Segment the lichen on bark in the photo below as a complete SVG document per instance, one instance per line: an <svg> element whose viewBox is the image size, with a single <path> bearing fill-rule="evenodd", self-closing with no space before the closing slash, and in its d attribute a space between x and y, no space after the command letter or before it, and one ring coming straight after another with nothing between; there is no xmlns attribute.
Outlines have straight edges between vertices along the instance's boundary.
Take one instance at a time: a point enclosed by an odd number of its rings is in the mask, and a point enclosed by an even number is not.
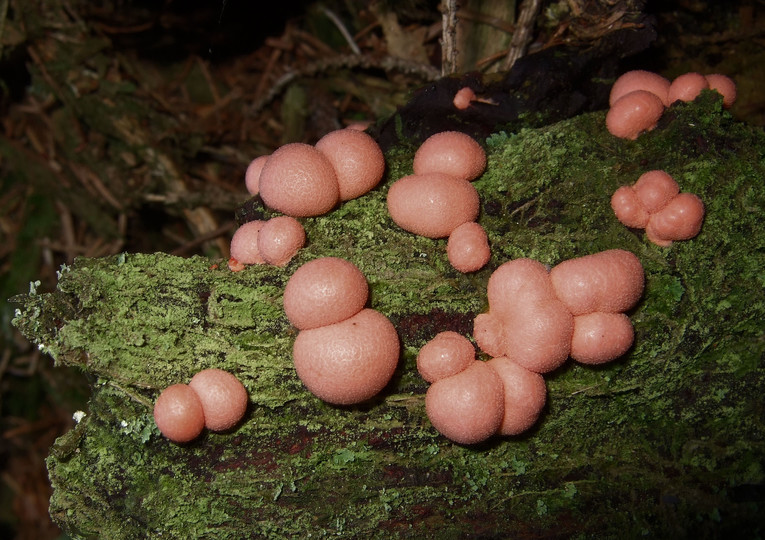
<svg viewBox="0 0 765 540"><path fill-rule="evenodd" d="M127 254L101 259L82 259L62 270L57 292L21 296L15 324L60 364L79 367L93 376L93 394L85 418L53 446L48 464L54 491L50 513L72 536L128 538L163 535L170 538L293 537L411 538L625 536L717 536L734 532L760 534L765 476L764 420L765 227L762 218L765 201L765 134L733 120L710 91L695 102L669 108L657 129L629 142L606 133L603 112L590 113L546 127L492 135L487 141L488 171L474 183L482 198L480 222L488 231L493 253L488 267L473 274L459 274L447 264L444 241L417 237L399 229L386 214L385 196L390 183L410 168L411 151L390 151L388 176L379 188L325 216L303 220L310 243L286 268L252 266L239 273L229 272L224 261L153 254ZM424 342L443 329L470 334L473 316L486 309L485 286L492 269L508 259L529 256L547 264L611 248L627 249L638 255L646 271L646 294L630 315L636 331L636 345L620 360L595 369L570 362L548 376L548 404L539 423L528 433L471 447L456 445L435 432L424 413L425 382L416 374L415 355ZM281 293L291 273L307 260L332 254L356 263L370 282L370 305L392 319L402 340L402 360L392 382L374 402L354 407L332 407L307 393L292 369L290 351L295 335L281 309ZM252 401L244 421L230 433L208 433L188 445L176 445L161 437L153 423L150 406L162 388L213 365L233 372L244 382ZM665 169L688 191L698 194L706 204L707 217L699 237L661 249L616 221L609 204L611 192L650 169Z"/></svg>

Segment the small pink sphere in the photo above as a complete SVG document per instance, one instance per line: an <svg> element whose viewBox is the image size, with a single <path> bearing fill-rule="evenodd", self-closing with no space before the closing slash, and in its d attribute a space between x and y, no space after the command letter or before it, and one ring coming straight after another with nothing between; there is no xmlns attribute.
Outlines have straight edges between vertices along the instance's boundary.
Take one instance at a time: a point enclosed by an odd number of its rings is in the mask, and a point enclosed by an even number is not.
<svg viewBox="0 0 765 540"><path fill-rule="evenodd" d="M701 229L705 213L705 206L699 197L690 193L680 193L674 198L659 212L652 214L646 227L646 236L653 242L663 247L668 247L674 240L687 240L697 236Z"/></svg>
<svg viewBox="0 0 765 540"><path fill-rule="evenodd" d="M660 210L679 193L680 189L678 184L669 174L662 170L651 170L641 175L633 186L634 190L644 209L650 214L654 213Z"/></svg>
<svg viewBox="0 0 765 540"><path fill-rule="evenodd" d="M242 384L233 374L220 369L212 368L200 371L193 376L189 384L199 397L204 413L204 423L207 428L213 431L225 431L236 425L243 418L248 402L248 396L246 390Z"/></svg>
<svg viewBox="0 0 765 540"><path fill-rule="evenodd" d="M249 265L254 264L262 264L266 262L259 251L258 240L259 234L266 222L262 220L255 220L244 224L235 231L230 244L230 253L231 257L240 263Z"/></svg>
<svg viewBox="0 0 765 540"><path fill-rule="evenodd" d="M541 262L527 258L520 258L503 263L493 272L488 281L487 288L487 297L491 312L499 314L504 314L516 312L519 298L523 298L523 302L538 303L549 300L555 297L548 270Z"/></svg>
<svg viewBox="0 0 765 540"><path fill-rule="evenodd" d="M505 345L502 356L506 356L528 370L538 373L547 373L553 371L562 365L569 356L571 339L573 332L573 316L562 302L555 298L542 302L531 301L527 303L519 303L510 323L504 327Z"/></svg>
<svg viewBox="0 0 765 540"><path fill-rule="evenodd" d="M475 350L471 342L465 337L453 331L443 331L430 340L421 348L417 358L417 370L426 381L431 383L437 380L457 374L470 366L475 359Z"/></svg>
<svg viewBox="0 0 765 540"><path fill-rule="evenodd" d="M306 240L305 228L295 218L288 216L278 216L268 220L259 231L257 238L259 253L266 263L278 266L285 266L304 245Z"/></svg>
<svg viewBox="0 0 765 540"><path fill-rule="evenodd" d="M542 375L526 369L519 364L505 357L496 357L487 362L498 374L503 383L504 395L504 411L503 420L498 433L504 436L517 435L527 430L537 422L546 402L546 385Z"/></svg>
<svg viewBox="0 0 765 540"><path fill-rule="evenodd" d="M444 173L461 179L470 181L480 176L485 171L487 159L485 151L473 138L464 133L456 131L447 131L433 134L425 140L415 153L413 164L414 175L422 175L432 173Z"/></svg>
<svg viewBox="0 0 765 540"><path fill-rule="evenodd" d="M160 394L155 404L153 413L156 425L162 434L173 442L183 443L193 440L201 433L205 425L205 419L202 404L196 392L189 386L185 384L174 384L164 389Z"/></svg>
<svg viewBox="0 0 765 540"><path fill-rule="evenodd" d="M612 249L560 262L550 272L550 277L557 296L567 307L573 315L580 315L596 311L611 312L623 312L633 307L642 295L645 281L644 271L639 259L631 252L619 249Z"/></svg>
<svg viewBox="0 0 765 540"><path fill-rule="evenodd" d="M504 391L499 374L485 362L475 361L471 366L456 375L435 381L427 390L425 400L426 412L432 424L441 434L455 442L466 445L479 443L496 434L501 425L504 412Z"/></svg>
<svg viewBox="0 0 765 540"><path fill-rule="evenodd" d="M316 144L316 148L328 158L335 170L339 187L340 200L345 201L356 198L368 192L378 184L382 178L385 168L385 161L383 153L376 141L369 135L363 131L346 128L330 132L321 138Z"/></svg>
<svg viewBox="0 0 765 540"><path fill-rule="evenodd" d="M487 354L493 357L502 356L506 351L505 327L509 325L506 323L506 319L491 311L485 313L481 313L476 316L474 320L473 331L473 336L479 348Z"/></svg>
<svg viewBox="0 0 765 540"><path fill-rule="evenodd" d="M335 404L346 405L363 402L378 394L389 382L397 366L400 353L400 345L396 331L391 322L383 315L372 309L364 309L352 317L337 323L300 331L293 346L293 359L298 376L309 391L324 401Z"/></svg>
<svg viewBox="0 0 765 540"><path fill-rule="evenodd" d="M723 105L725 108L729 108L735 103L737 96L737 88L735 82L730 78L725 75L719 74L710 74L705 76L706 79L711 90L715 90L723 96Z"/></svg>
<svg viewBox="0 0 765 540"><path fill-rule="evenodd" d="M462 110L467 109L470 105L471 101L475 99L476 96L473 90L469 87L463 87L457 91L454 97L453 102L454 106L458 109Z"/></svg>
<svg viewBox="0 0 765 540"><path fill-rule="evenodd" d="M643 206L635 191L632 186L622 186L614 192L611 198L611 206L618 220L627 227L640 228L645 228L649 218L649 214Z"/></svg>
<svg viewBox="0 0 765 540"><path fill-rule="evenodd" d="M668 97L670 105L678 100L687 102L692 101L700 94L702 90L710 88L707 80L702 74L691 72L676 77L671 83Z"/></svg>
<svg viewBox="0 0 765 540"><path fill-rule="evenodd" d="M635 140L641 133L654 129L664 111L664 105L660 98L654 94L645 90L635 90L619 98L611 107L606 116L606 125L609 132L617 137Z"/></svg>
<svg viewBox="0 0 765 540"><path fill-rule="evenodd" d="M431 238L439 238L448 237L458 226L475 220L478 216L480 205L478 192L470 182L444 173L430 173L420 175L414 174L399 179L390 187L387 197L388 210L394 222L403 229L419 235Z"/></svg>
<svg viewBox="0 0 765 540"><path fill-rule="evenodd" d="M649 91L659 97L665 106L669 106L668 95L670 85L670 81L659 74L643 70L635 70L626 72L617 78L612 87L609 98L609 105L613 105L618 99L632 91L639 90Z"/></svg>
<svg viewBox="0 0 765 540"><path fill-rule="evenodd" d="M259 192L259 184L260 174L269 156L265 155L256 158L250 162L245 173L245 182L246 188L251 195L257 195Z"/></svg>
<svg viewBox="0 0 765 540"><path fill-rule="evenodd" d="M283 295L284 312L292 324L301 331L340 322L351 317L362 310L368 299L368 284L362 272L352 263L346 260L334 257L324 257L310 261L296 270L287 283Z"/></svg>
<svg viewBox="0 0 765 540"><path fill-rule="evenodd" d="M634 340L634 331L629 317L623 313L592 312L588 314L576 316L574 320L574 330L571 347L571 358L583 364L594 365L605 363L613 360L623 355L631 347Z"/></svg>
<svg viewBox="0 0 765 540"><path fill-rule="evenodd" d="M474 272L484 267L491 257L491 253L486 232L480 224L471 221L463 224L454 229L449 236L447 244L447 256L450 263L456 270L465 273Z"/></svg>
<svg viewBox="0 0 765 540"><path fill-rule="evenodd" d="M315 147L302 143L290 143L282 146L272 153L260 173L259 192L264 204L268 207L293 217L305 217L322 215L331 210L339 201L339 186L335 171L329 160Z"/></svg>

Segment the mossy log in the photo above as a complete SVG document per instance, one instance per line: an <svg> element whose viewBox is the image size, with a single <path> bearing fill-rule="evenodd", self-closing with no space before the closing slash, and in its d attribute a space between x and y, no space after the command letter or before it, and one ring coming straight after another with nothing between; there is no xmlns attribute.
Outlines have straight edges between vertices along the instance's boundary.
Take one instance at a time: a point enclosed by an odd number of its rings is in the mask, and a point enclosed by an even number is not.
<svg viewBox="0 0 765 540"><path fill-rule="evenodd" d="M764 336L765 304L765 133L732 120L715 94L706 91L696 102L670 107L657 129L630 142L607 134L602 110L550 126L487 139L488 171L474 183L482 198L481 224L487 229L494 254L488 267L471 275L454 272L445 256L445 241L418 237L400 230L387 215L384 196L393 180L411 171L411 151L390 152L388 174L379 188L325 216L303 220L310 243L286 268L254 266L232 274L225 261L154 254L125 254L103 259L81 259L61 272L57 292L19 296L15 324L59 364L79 367L92 376L93 394L84 418L55 444L47 461L54 490L50 513L72 536L111 538L299 538L332 536L344 538L671 537L720 537L738 531L761 536L765 486ZM597 368L568 363L547 377L549 400L542 417L530 433L470 447L457 445L436 433L423 410L426 384L415 371L416 352L437 332L451 329L470 336L474 316L486 309L485 285L493 268L510 259L528 256L549 265L612 247L637 253L646 271L646 289L640 304L629 313L637 334L634 347L621 359ZM326 255L345 257L359 266L371 285L370 305L393 320L402 341L402 360L393 381L377 399L363 406L337 407L324 404L305 390L292 369L291 348L295 335L282 311L281 294L288 277L305 261ZM251 403L244 421L230 433L209 433L186 445L173 444L159 434L152 420L152 404L161 389L213 365L234 372L247 387ZM651 169L668 170L684 190L698 194L706 204L706 221L698 237L662 249L616 221L609 204L611 192Z"/></svg>

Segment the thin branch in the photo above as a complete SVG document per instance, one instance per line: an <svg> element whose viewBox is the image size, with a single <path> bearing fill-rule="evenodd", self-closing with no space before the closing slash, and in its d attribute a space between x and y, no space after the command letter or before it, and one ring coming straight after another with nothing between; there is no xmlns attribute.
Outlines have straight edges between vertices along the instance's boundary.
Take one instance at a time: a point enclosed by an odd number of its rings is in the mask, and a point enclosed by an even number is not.
<svg viewBox="0 0 765 540"><path fill-rule="evenodd" d="M456 0L444 0L441 4L442 18L442 36L441 40L442 54L442 68L441 72L442 76L446 76L455 73L457 69L457 58L458 54L457 41L457 12L458 8Z"/></svg>
<svg viewBox="0 0 765 540"><path fill-rule="evenodd" d="M284 90L287 86L300 77L311 77L322 73L334 71L340 69L368 69L372 68L381 69L387 72L394 71L418 76L427 81L436 80L439 76L438 71L430 65L390 56L378 58L366 54L360 55L339 55L315 61L297 70L290 69L273 82L267 94L255 101L248 111L248 115L255 115Z"/></svg>
<svg viewBox="0 0 765 540"><path fill-rule="evenodd" d="M339 30L355 55L360 55L361 51L351 35L348 31L343 23L333 11L323 5L320 10L328 17Z"/></svg>
<svg viewBox="0 0 765 540"><path fill-rule="evenodd" d="M502 68L506 71L510 70L515 62L520 58L525 55L528 47L528 43L533 29L535 19L541 6L541 0L524 0L520 12L516 26L516 30L513 35L508 53Z"/></svg>

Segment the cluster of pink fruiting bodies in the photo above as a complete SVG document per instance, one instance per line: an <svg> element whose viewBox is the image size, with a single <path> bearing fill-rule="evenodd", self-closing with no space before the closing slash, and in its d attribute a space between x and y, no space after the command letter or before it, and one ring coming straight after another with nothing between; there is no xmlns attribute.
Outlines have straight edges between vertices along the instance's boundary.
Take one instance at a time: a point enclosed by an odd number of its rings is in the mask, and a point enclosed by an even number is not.
<svg viewBox="0 0 765 540"><path fill-rule="evenodd" d="M290 143L282 146L269 155L255 158L246 169L245 180L248 191L253 195L259 194L265 205L284 214L266 221L258 220L245 223L234 233L231 243L229 269L236 271L243 269L245 264L266 264L285 266L306 242L304 228L296 218L322 215L333 209L339 202L357 198L375 187L381 181L385 167L384 156L376 141L368 134L358 129L348 128L328 133L313 146L302 143Z"/></svg>
<svg viewBox="0 0 765 540"><path fill-rule="evenodd" d="M485 151L473 138L461 132L447 131L432 135L422 143L414 155L413 174L399 179L391 187L387 196L388 211L393 221L403 229L418 235L433 238L447 238L447 256L453 267L462 272L472 272L484 267L491 255L486 231L476 222L480 207L480 201L477 189L470 183L484 172L487 161Z"/></svg>
<svg viewBox="0 0 765 540"><path fill-rule="evenodd" d="M494 358L486 363L476 360L472 345L464 338L441 334L423 347L418 358L418 369L423 377L432 383L426 395L427 414L438 431L454 441L465 444L480 442L495 434L515 435L531 427L545 404L546 392L542 375L558 368L570 357L583 364L601 364L622 356L633 343L634 335L631 321L624 312L632 308L642 295L644 284L643 268L636 256L627 251L615 249L565 261L549 270L540 262L530 259L517 259L504 263L494 271L489 280L487 290L490 311L478 315L474 322L474 339L481 350Z"/></svg>
<svg viewBox="0 0 765 540"><path fill-rule="evenodd" d="M633 186L621 186L612 195L611 206L620 222L629 227L645 229L647 238L652 242L663 247L667 247L677 240L685 240L695 237L700 231L705 212L704 204L699 197L691 193L681 193L678 183L666 172L659 170L652 170L641 175Z"/></svg>
<svg viewBox="0 0 765 540"><path fill-rule="evenodd" d="M723 96L723 107L731 107L736 98L736 85L730 78L721 74L704 75L692 72L681 75L670 81L657 73L641 70L635 70L624 73L617 79L611 89L609 101L610 107L606 117L606 126L610 133L620 138L635 139L642 133L655 128L665 109L677 101L692 101L705 89L715 90Z"/></svg>
<svg viewBox="0 0 765 540"><path fill-rule="evenodd" d="M601 364L622 356L633 344L634 332L626 312L638 302L644 287L644 272L639 260L630 252L614 249L562 262L551 269L532 259L518 259L501 264L491 275L487 288L489 311L474 318L474 340L490 361L477 361L475 348L466 337L451 331L441 332L422 347L417 359L418 372L431 384L426 394L426 412L437 431L461 444L474 444L495 435L516 435L535 424L547 399L543 375L560 367L569 357L582 364ZM366 307L368 288L365 277L351 262L327 256L302 265L288 281L283 299L286 316L299 331L293 347L294 367L307 389L326 402L343 405L364 402L380 392L390 380L398 362L400 344L394 326L381 313ZM248 264L285 265L305 243L305 231L296 218L323 215L340 203L364 195L381 181L386 164L378 143L360 129L348 128L329 133L314 146L293 142L252 161L245 175L247 190L284 216L243 224L232 237L230 269L236 272ZM451 265L463 273L479 270L491 259L486 231L476 222L481 201L472 183L486 168L486 153L476 141L464 133L449 131L430 136L414 154L413 174L397 180L388 191L387 204L392 221L407 231L430 238L448 238L447 255ZM721 92L726 108L735 100L735 84L725 76L689 73L672 81L647 71L632 71L621 76L613 86L606 126L613 135L632 139L655 126L663 110L677 99L692 101L704 87ZM628 227L645 228L649 240L662 246L698 235L704 213L703 203L693 194L679 193L679 185L664 171L649 171L632 186L623 186L614 193L610 203L618 219ZM191 385L172 385L158 399L154 415L161 431L173 441L188 441L201 431L215 407L202 401ZM207 425L211 429L226 429L241 419L244 388L217 374L237 397L237 412L222 423ZM468 88L455 95L455 108L466 108L476 97Z"/></svg>

